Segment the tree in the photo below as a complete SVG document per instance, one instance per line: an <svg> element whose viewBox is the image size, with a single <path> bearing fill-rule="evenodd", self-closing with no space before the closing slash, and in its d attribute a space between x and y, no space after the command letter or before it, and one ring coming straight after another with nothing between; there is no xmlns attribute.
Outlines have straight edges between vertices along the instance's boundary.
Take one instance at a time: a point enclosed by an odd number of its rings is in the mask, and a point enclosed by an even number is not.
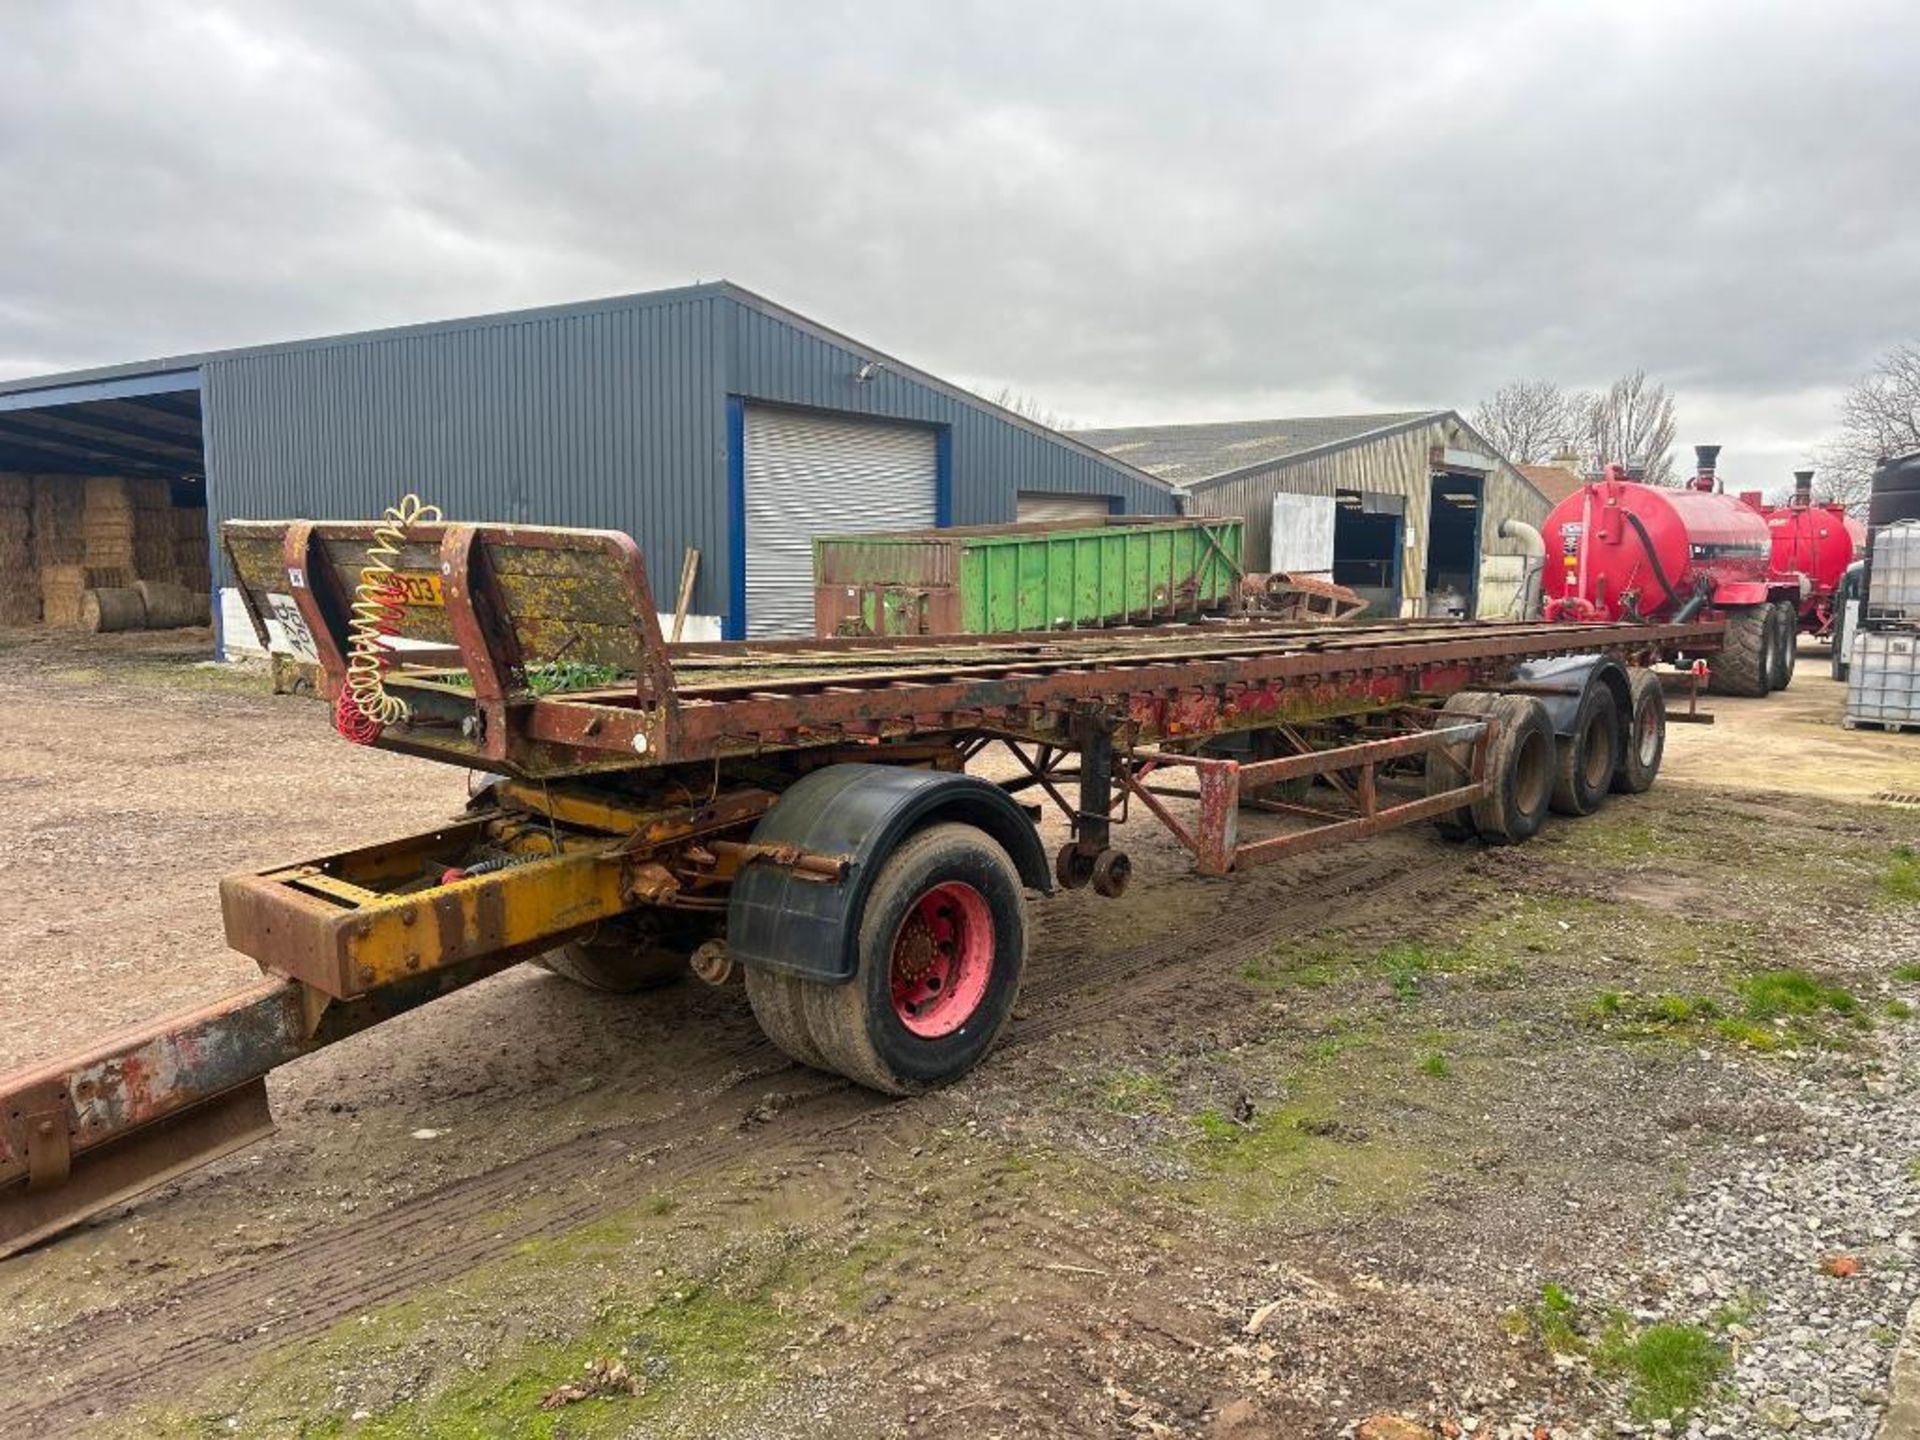
<svg viewBox="0 0 1920 1440"><path fill-rule="evenodd" d="M1868 374L1850 386L1841 399L1838 433L1816 453L1817 489L1821 495L1849 504L1865 500L1873 472L1884 459L1920 450L1920 344L1901 344L1879 358Z"/></svg>
<svg viewBox="0 0 1920 1440"><path fill-rule="evenodd" d="M975 392L989 403L1049 429L1064 430L1071 428L1071 422L1068 418L1046 407L1032 397L1017 391L1010 385L1003 385L991 395L983 390Z"/></svg>
<svg viewBox="0 0 1920 1440"><path fill-rule="evenodd" d="M1479 405L1472 418L1473 427L1514 463L1546 463L1566 453L1584 448L1586 416L1593 397L1563 390L1550 380L1519 380L1502 386Z"/></svg>
<svg viewBox="0 0 1920 1440"><path fill-rule="evenodd" d="M1647 484L1670 485L1678 483L1673 453L1676 430L1674 401L1663 385L1649 382L1644 371L1637 370L1615 381L1603 394L1588 398L1581 447L1591 469L1597 470L1612 462L1638 470Z"/></svg>

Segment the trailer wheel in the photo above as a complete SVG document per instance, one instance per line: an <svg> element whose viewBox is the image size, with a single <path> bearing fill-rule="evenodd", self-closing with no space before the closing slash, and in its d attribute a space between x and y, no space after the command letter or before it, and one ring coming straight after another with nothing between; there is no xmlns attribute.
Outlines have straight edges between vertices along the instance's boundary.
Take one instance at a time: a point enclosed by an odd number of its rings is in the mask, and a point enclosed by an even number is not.
<svg viewBox="0 0 1920 1440"><path fill-rule="evenodd" d="M1028 948L1026 904L1020 877L1006 851L973 826L942 822L915 833L885 860L864 903L857 942L857 968L850 981L839 984L803 983L802 995L807 1032L829 1068L884 1094L912 1094L950 1082L965 1074L989 1052L1013 1010Z"/></svg>
<svg viewBox="0 0 1920 1440"><path fill-rule="evenodd" d="M1470 747L1448 747L1429 751L1425 769L1425 794L1432 796L1465 786L1471 776L1467 764ZM1450 697L1440 712L1439 722L1443 727L1450 717L1474 718L1488 714L1498 697L1490 692L1461 692ZM1435 827L1444 838L1465 840L1477 833L1470 807L1462 806L1434 817Z"/></svg>
<svg viewBox="0 0 1920 1440"><path fill-rule="evenodd" d="M1663 689L1658 676L1646 669L1633 669L1629 674L1632 711L1626 730L1620 763L1613 777L1611 787L1617 793L1639 794L1651 788L1662 764L1666 731L1666 712Z"/></svg>
<svg viewBox="0 0 1920 1440"><path fill-rule="evenodd" d="M658 988L681 978L688 972L689 959L697 939L683 945L673 943L677 937L628 915L600 923L589 934L538 957L539 966L586 988L609 993L631 993Z"/></svg>
<svg viewBox="0 0 1920 1440"><path fill-rule="evenodd" d="M1549 809L1555 777L1555 744L1552 726L1544 706L1535 697L1520 695L1495 695L1487 711L1500 727L1487 758L1490 792L1472 807L1471 817L1479 837L1493 844L1520 844L1536 835Z"/></svg>
<svg viewBox="0 0 1920 1440"><path fill-rule="evenodd" d="M1570 734L1556 737L1556 772L1550 807L1557 813L1576 817L1590 815L1604 804L1620 761L1620 733L1618 709L1611 690L1601 683L1589 685L1576 710Z"/></svg>
<svg viewBox="0 0 1920 1440"><path fill-rule="evenodd" d="M1762 698L1769 692L1770 651L1774 629L1771 606L1757 605L1728 609L1723 649L1711 661L1710 693L1747 698Z"/></svg>
<svg viewBox="0 0 1920 1440"><path fill-rule="evenodd" d="M1797 663L1798 613L1794 605L1787 601L1777 601L1773 607L1777 613L1777 629L1773 663L1769 673L1771 690L1784 690L1790 685Z"/></svg>
<svg viewBox="0 0 1920 1440"><path fill-rule="evenodd" d="M745 984L751 1009L762 1031L774 1045L793 1060L815 1069L833 1069L820 1048L814 1041L806 1021L804 994L818 983L749 965L745 970Z"/></svg>

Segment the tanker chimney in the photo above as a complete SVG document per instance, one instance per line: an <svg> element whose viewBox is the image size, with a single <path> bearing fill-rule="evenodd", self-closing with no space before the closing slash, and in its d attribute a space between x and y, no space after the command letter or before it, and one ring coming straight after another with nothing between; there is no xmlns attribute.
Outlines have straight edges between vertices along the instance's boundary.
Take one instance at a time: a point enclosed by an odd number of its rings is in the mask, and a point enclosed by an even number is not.
<svg viewBox="0 0 1920 1440"><path fill-rule="evenodd" d="M1695 445L1697 472L1691 487L1700 491L1710 492L1714 489L1718 455L1722 447L1718 445Z"/></svg>
<svg viewBox="0 0 1920 1440"><path fill-rule="evenodd" d="M1812 496L1814 471L1810 469L1795 470L1794 475L1795 484L1792 503L1799 507L1809 507L1812 503Z"/></svg>

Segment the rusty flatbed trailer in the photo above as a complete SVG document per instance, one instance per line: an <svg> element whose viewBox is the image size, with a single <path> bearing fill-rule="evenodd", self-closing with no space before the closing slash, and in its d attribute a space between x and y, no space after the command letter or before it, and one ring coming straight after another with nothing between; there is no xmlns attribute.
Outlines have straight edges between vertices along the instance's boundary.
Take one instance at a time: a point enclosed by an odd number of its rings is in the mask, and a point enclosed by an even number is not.
<svg viewBox="0 0 1920 1440"><path fill-rule="evenodd" d="M255 987L0 1081L0 1254L10 1253L270 1131L264 1077L274 1067L528 958L597 989L635 990L688 971L716 984L741 978L760 1026L792 1058L895 1094L947 1082L983 1059L1011 1011L1027 949L1026 893L1084 886L1117 896L1132 874L1114 834L1140 807L1213 875L1430 818L1447 833L1515 844L1534 833L1548 809L1590 814L1612 789L1646 789L1658 769L1666 716L1652 662L1717 650L1718 623L1288 625L1254 620L930 642L922 638L667 646L661 638L644 567L631 539L611 532L483 525L230 522L226 551L263 640L269 618L310 637L344 728L366 743L497 775L464 813L416 834L221 882L227 941L263 968ZM1048 803L1068 817L1072 838L1049 860L1035 823ZM1243 808L1284 817L1280 833L1240 840ZM990 746L1011 758L997 782L967 772ZM366 569L384 532L386 565Z"/></svg>

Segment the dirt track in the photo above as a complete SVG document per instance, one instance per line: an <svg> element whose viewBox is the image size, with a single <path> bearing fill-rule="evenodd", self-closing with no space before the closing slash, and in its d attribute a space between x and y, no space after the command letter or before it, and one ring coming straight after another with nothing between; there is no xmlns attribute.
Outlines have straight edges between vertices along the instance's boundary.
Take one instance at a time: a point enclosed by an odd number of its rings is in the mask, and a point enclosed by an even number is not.
<svg viewBox="0 0 1920 1440"><path fill-rule="evenodd" d="M1158 831L1128 835L1141 881L1121 903L1080 894L1045 902L1022 1006L1001 1057L952 1092L896 1105L787 1064L759 1036L738 992L694 986L612 1002L534 972L511 972L287 1070L273 1082L277 1137L0 1270L0 1406L24 1432L481 1433L791 1434L998 1433L1330 1434L1373 1410L1526 1414L1578 1434L1617 1413L1618 1388L1512 1341L1501 1319L1551 1280L1633 1252L1682 1168L1709 1174L1728 1141L1723 1127L1661 1128L1690 1105L1708 1052L1692 1042L1621 1045L1573 1019L1599 986L1725 984L1730 948L1804 949L1808 899L1871 885L1890 846L1920 831L1906 811L1850 803L1920 785L1920 748L1832 727L1833 694L1808 664L1799 690L1759 706L1720 702L1721 725L1677 730L1663 786L1517 852L1480 852L1413 832L1217 882L1194 877ZM261 695L176 653L102 641L80 658L30 646L0 650L0 714L13 741L2 773L25 844L8 852L0 955L0 1066L21 1063L152 1013L209 998L253 973L219 944L217 876L419 824L465 798L457 775L336 742L312 702ZM542 1412L537 1401L591 1357L626 1352L648 1392ZM1748 907L1732 880L1797 865L1807 884ZM1430 963L1379 959L1409 942L1432 949ZM1246 1316L1272 1300L1268 1332L1245 1337ZM1221 1140L1213 1117L1256 1117Z"/></svg>

